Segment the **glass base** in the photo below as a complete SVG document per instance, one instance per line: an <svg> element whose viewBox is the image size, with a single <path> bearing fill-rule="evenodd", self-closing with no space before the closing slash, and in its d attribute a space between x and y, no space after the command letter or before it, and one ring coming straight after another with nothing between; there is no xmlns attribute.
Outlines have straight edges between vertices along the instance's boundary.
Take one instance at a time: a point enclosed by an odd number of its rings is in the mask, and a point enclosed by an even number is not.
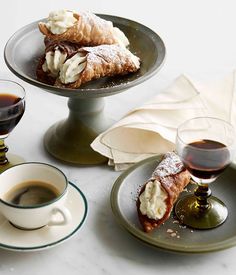
<svg viewBox="0 0 236 275"><path fill-rule="evenodd" d="M200 209L198 206L197 197L194 195L188 195L178 201L175 206L175 213L178 219L184 224L195 229L209 229L214 228L222 224L226 219L228 215L228 211L224 203L216 197L212 196L208 199L209 207L206 209Z"/></svg>
<svg viewBox="0 0 236 275"><path fill-rule="evenodd" d="M26 162L25 161L23 158L17 155L11 154L7 154L7 156L8 162L6 164L2 165L0 165L0 173L1 173L7 169L15 165L22 163Z"/></svg>

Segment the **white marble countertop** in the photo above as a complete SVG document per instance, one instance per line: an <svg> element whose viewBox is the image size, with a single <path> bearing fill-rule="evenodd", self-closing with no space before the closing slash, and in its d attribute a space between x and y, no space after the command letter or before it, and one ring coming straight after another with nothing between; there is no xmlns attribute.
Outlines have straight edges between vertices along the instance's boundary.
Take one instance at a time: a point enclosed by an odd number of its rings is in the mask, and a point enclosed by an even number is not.
<svg viewBox="0 0 236 275"><path fill-rule="evenodd" d="M19 82L25 87L27 94L27 106L25 114L19 124L6 141L11 151L24 156L27 161L40 161L53 164L62 169L70 180L81 188L87 197L89 206L89 214L84 225L73 238L64 243L49 250L29 253L12 252L0 250L0 275L15 274L23 275L56 274L111 274L115 275L124 272L128 275L135 274L176 274L205 274L207 269L208 274L235 274L236 266L236 248L205 255L180 255L153 249L142 244L117 225L111 211L109 197L112 186L119 173L106 166L88 167L72 167L61 163L48 156L43 147L42 141L45 131L55 122L67 116L68 111L65 98L48 93L32 86L16 78L6 67L2 54L0 58L0 78L14 79ZM158 33L165 42L167 50L167 56L165 64L161 71L151 79L146 82L123 93L107 98L105 110L110 117L117 120L130 109L159 92L181 73L185 73L199 80L222 77L233 70L236 66L236 41L235 28L236 22L235 11L236 5L234 0L207 0L190 1L184 0L175 1L167 0L145 1L122 0L118 1L106 0L99 1L93 0L80 1L70 0L65 1L61 0L34 1L9 0L1 2L1 12L0 23L1 29L0 50L3 54L5 42L16 30L25 25L40 18L46 17L49 11L62 8L75 9L84 9L99 13L112 14L132 19L148 26Z"/></svg>

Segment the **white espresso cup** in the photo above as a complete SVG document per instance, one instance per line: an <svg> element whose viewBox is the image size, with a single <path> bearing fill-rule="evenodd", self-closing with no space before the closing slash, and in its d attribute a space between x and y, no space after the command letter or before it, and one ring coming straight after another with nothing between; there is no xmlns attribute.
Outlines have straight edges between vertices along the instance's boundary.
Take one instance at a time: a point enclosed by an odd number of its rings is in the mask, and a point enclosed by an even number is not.
<svg viewBox="0 0 236 275"><path fill-rule="evenodd" d="M24 163L11 167L0 174L0 211L6 218L9 221L14 225L22 229L36 229L45 226L64 225L68 223L71 218L69 210L65 207L65 203L68 191L68 182L64 173L54 166L48 164L36 162L27 162L29 163ZM6 194L11 193L12 190L21 184L27 182L37 182L35 181L45 183L52 188L57 190L57 195L52 199L46 202L40 204L24 205L14 203L6 199Z"/></svg>

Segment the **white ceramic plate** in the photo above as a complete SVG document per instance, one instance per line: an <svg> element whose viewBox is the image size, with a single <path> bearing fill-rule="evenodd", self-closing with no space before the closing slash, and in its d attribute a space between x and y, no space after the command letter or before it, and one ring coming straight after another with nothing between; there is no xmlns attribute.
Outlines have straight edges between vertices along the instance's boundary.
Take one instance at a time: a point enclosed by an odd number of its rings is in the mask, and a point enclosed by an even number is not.
<svg viewBox="0 0 236 275"><path fill-rule="evenodd" d="M55 246L67 240L75 234L79 229L84 222L87 214L87 201L84 195L78 187L71 183L69 183L68 188L68 195L66 203L67 208L69 209L72 215L72 219L67 225L59 226L46 226L40 229L27 231L18 229L13 226L7 221L5 217L0 214L0 248L16 251L31 251L47 249Z"/></svg>

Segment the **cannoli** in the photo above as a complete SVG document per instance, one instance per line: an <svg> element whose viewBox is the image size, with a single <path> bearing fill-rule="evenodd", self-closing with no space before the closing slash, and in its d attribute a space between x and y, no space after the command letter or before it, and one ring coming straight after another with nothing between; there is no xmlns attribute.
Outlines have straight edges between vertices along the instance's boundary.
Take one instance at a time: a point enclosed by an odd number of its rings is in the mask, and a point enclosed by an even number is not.
<svg viewBox="0 0 236 275"><path fill-rule="evenodd" d="M45 54L40 58L36 71L36 75L38 80L45 83L52 85L54 85L55 81L59 74L59 72L63 63L74 54L76 53L79 48L79 45L70 42L62 41L58 41L50 40L46 38L44 41L46 49L45 50Z"/></svg>
<svg viewBox="0 0 236 275"><path fill-rule="evenodd" d="M173 152L169 152L164 155L162 160L156 168L151 177L144 185L141 189L137 201L137 208L139 220L145 232L151 232L153 229L158 227L166 221L169 217L171 213L173 206L180 194L189 182L190 180L190 176L189 172L185 169L179 157Z"/></svg>
<svg viewBox="0 0 236 275"><path fill-rule="evenodd" d="M50 13L46 23L42 22L39 23L39 30L50 39L54 40L58 40L69 41L74 43L78 43L82 46L93 46L105 44L119 44L125 46L125 47L129 45L129 41L123 32L118 28L114 27L112 22L103 19L90 12L83 12L79 13L71 11L65 10L59 10L61 11L52 12Z"/></svg>
<svg viewBox="0 0 236 275"><path fill-rule="evenodd" d="M122 75L137 71L140 66L140 62L138 57L134 55L127 49L118 45L100 45L102 46L90 47L85 47L81 48L70 58L62 65L59 76L55 82L55 86L61 87L72 88L79 88L83 84L95 79L97 79L106 76Z"/></svg>

